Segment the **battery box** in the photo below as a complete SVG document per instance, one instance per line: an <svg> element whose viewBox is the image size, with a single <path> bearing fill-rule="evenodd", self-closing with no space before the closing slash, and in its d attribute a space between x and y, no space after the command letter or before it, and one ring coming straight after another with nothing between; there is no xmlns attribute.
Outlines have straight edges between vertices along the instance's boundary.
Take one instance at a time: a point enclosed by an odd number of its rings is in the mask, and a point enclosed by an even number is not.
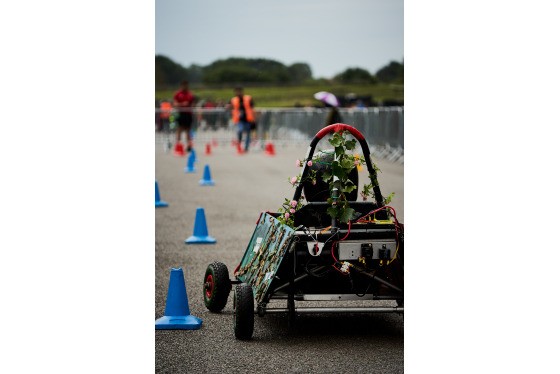
<svg viewBox="0 0 560 374"><path fill-rule="evenodd" d="M361 257L383 260L390 260L395 255L397 244L395 240L387 239L376 239L378 240L358 241L344 241L338 243L339 255L339 261L350 260L357 260Z"/></svg>

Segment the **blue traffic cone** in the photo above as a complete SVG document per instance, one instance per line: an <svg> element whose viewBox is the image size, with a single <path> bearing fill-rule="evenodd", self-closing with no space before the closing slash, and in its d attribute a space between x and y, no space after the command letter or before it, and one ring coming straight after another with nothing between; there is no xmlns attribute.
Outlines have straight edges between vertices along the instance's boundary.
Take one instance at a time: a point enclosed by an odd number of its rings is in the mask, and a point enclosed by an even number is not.
<svg viewBox="0 0 560 374"><path fill-rule="evenodd" d="M190 172L188 173L195 172L196 172L196 168L194 168L195 157L196 157L193 150L189 156L187 160L187 164L185 169L184 170L185 173Z"/></svg>
<svg viewBox="0 0 560 374"><path fill-rule="evenodd" d="M160 196L159 192L158 183L156 179L155 184L155 207L167 207L168 205L168 203L160 200Z"/></svg>
<svg viewBox="0 0 560 374"><path fill-rule="evenodd" d="M215 183L211 178L209 165L207 164L206 164L204 169L203 178L200 182L199 180L199 185L204 186L211 185L215 185Z"/></svg>
<svg viewBox="0 0 560 374"><path fill-rule="evenodd" d="M196 153L194 147L191 151L191 154L193 158L193 164L198 162L196 155Z"/></svg>
<svg viewBox="0 0 560 374"><path fill-rule="evenodd" d="M202 322L202 320L191 315L189 307L183 272L182 268L176 269L172 268L171 271L167 297L165 313L164 316L155 321L155 329L200 329Z"/></svg>
<svg viewBox="0 0 560 374"><path fill-rule="evenodd" d="M216 239L208 235L206 220L204 210L202 207L198 207L196 212L194 228L193 235L185 240L185 244L211 244L216 243Z"/></svg>

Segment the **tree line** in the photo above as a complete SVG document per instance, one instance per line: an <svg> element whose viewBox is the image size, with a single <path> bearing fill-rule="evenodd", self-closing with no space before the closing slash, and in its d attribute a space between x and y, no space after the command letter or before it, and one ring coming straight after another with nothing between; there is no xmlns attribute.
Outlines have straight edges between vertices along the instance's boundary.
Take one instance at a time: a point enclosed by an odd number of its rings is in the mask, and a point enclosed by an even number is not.
<svg viewBox="0 0 560 374"><path fill-rule="evenodd" d="M192 83L217 84L245 84L249 83L272 84L295 84L299 85L320 82L325 82L324 78L316 79L312 78L312 71L309 65L303 62L298 62L288 66L274 60L261 58L231 58L218 60L206 66L193 64L187 68L162 55L155 55L155 81L156 89L176 86L185 79ZM379 82L400 84L404 84L404 64L392 60L389 64L380 69L373 75L363 68L349 68L333 77L334 83L353 84L375 84Z"/></svg>

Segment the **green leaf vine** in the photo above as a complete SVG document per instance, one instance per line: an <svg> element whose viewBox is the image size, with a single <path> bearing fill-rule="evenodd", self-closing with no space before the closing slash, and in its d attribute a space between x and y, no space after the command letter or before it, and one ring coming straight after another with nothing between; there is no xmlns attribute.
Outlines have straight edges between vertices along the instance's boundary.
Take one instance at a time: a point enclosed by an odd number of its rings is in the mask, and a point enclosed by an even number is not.
<svg viewBox="0 0 560 374"><path fill-rule="evenodd" d="M357 143L356 139L345 139L350 133L346 130L342 132L335 132L328 141L334 148L333 160L331 164L330 173L325 172L319 176L323 182L328 183L331 196L327 199L327 203L331 206L326 210L330 217L338 219L340 222L347 223L354 218L355 210L348 205L347 194L358 188L352 181L349 176L351 171L358 166L362 166L366 164L364 157L357 154L351 154L355 148ZM295 229L293 216L295 212L303 206L303 201L304 197L303 194L298 201L286 199L278 211L282 214L277 218L283 223ZM289 179L289 181L294 188L303 183L308 182L315 184L317 180L317 170L310 169L306 178L302 179L301 173L298 175ZM365 202L368 197L374 197L373 189L374 185L371 183L364 184L360 195ZM321 162L318 155L315 158L307 162L310 168L314 162ZM296 160L296 166L303 167L306 160ZM394 195L393 193L384 199L385 204L389 203ZM338 191L338 197L332 196L332 192L335 187ZM376 172L380 172L376 165L372 164ZM373 178L373 182L377 187L378 183L376 178ZM369 179L372 180L371 174Z"/></svg>

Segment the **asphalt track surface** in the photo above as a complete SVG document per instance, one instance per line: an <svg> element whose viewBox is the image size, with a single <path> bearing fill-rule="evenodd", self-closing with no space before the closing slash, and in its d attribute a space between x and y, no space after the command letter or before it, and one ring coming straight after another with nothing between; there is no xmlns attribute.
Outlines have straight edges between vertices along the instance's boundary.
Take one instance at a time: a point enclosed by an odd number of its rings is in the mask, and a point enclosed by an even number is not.
<svg viewBox="0 0 560 374"><path fill-rule="evenodd" d="M281 373L343 372L356 373L404 373L404 316L396 314L326 314L298 315L295 326L289 327L286 314L268 314L262 318L256 316L253 338L249 341L236 340L233 331L233 290L222 313L210 313L204 305L202 286L204 273L209 263L218 260L227 265L231 278L245 251L261 211L276 211L284 200L293 196L294 189L288 181L290 177L298 175L302 169L296 167L296 160L305 158L306 147L294 146L275 147L276 156L267 156L261 151L253 151L239 156L230 144L222 143L212 149L212 155L205 155L205 144L194 144L197 160L195 173L185 173L187 158L174 156L165 152L162 144L155 144L155 174L161 197L170 206L155 209L155 319L164 316L171 268L183 268L191 314L203 320L201 330L155 330L155 373L216 373L220 372ZM378 177L383 196L396 192L391 205L396 209L398 220L404 223L403 166L373 157L381 172ZM193 234L195 215L197 207L204 208L209 235L217 239L217 244L184 244L185 239ZM205 164L209 165L214 186L199 186ZM296 306L353 306L352 302L326 302L307 304L296 302ZM360 174L360 188L367 175L363 170ZM323 140L316 149L325 149ZM397 305L385 300L386 305Z"/></svg>

